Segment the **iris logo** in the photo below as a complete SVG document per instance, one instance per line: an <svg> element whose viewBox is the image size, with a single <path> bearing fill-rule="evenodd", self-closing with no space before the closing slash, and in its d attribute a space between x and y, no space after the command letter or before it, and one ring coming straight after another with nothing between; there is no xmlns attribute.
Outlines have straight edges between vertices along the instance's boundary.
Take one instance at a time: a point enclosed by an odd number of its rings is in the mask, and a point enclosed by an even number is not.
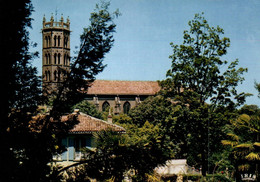
<svg viewBox="0 0 260 182"><path fill-rule="evenodd" d="M242 181L256 181L256 175L250 174L241 174L241 177Z"/></svg>

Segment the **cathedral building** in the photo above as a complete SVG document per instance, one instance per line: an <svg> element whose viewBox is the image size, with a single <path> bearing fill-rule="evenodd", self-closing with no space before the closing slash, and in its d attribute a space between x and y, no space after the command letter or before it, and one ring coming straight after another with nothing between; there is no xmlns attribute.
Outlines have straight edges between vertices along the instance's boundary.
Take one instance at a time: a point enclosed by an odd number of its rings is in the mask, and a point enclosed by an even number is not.
<svg viewBox="0 0 260 182"><path fill-rule="evenodd" d="M68 18L65 23L63 17L58 21L55 21L52 15L50 21L46 21L45 17L43 18L42 39L42 77L43 93L50 93L56 90L62 83L66 75L66 72L69 72L70 68L70 22ZM148 97L156 94L160 89L158 82L154 81L129 81L97 80L92 83L86 94L86 100L93 103L99 111L105 111L111 107L114 114L124 113L128 113L130 109L134 107Z"/></svg>
<svg viewBox="0 0 260 182"><path fill-rule="evenodd" d="M63 17L58 21L51 16L50 21L46 21L45 17L43 18L42 39L42 84L43 94L50 94L58 89L62 84L65 79L67 74L70 70L70 22L68 18L65 23ZM130 109L136 106L148 97L156 94L160 89L158 82L152 81L126 81L104 80L95 80L90 86L86 93L85 99L94 104L99 111L113 111L113 114L128 113ZM111 129L119 133L125 133L125 129L112 123L112 118L109 117L108 121L101 120L82 113L77 109L72 114L77 114L79 123L75 125L73 129L68 132L68 136L62 140L62 144L66 149L62 154L53 156L53 161L65 166L78 162L84 156L80 148L91 148L95 147L93 133L108 129ZM62 116L62 121L66 121L69 115Z"/></svg>

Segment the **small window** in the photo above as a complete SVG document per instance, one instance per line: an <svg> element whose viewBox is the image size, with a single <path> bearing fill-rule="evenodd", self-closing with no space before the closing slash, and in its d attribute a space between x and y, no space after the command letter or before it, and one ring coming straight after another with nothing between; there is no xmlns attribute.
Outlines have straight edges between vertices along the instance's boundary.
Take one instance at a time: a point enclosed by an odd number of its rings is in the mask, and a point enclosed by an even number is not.
<svg viewBox="0 0 260 182"><path fill-rule="evenodd" d="M54 81L58 80L57 79L57 71L55 69L54 74Z"/></svg>
<svg viewBox="0 0 260 182"><path fill-rule="evenodd" d="M64 37L64 47L67 48L67 46L68 38L66 37Z"/></svg>
<svg viewBox="0 0 260 182"><path fill-rule="evenodd" d="M48 37L48 47L52 46L51 45L51 39L49 35Z"/></svg>
<svg viewBox="0 0 260 182"><path fill-rule="evenodd" d="M48 37L46 35L45 38L45 47L48 47L49 43L48 41Z"/></svg>
<svg viewBox="0 0 260 182"><path fill-rule="evenodd" d="M123 108L125 114L128 114L130 110L131 106L129 102L128 101L124 103Z"/></svg>
<svg viewBox="0 0 260 182"><path fill-rule="evenodd" d="M58 74L58 81L61 81L61 71L59 69Z"/></svg>
<svg viewBox="0 0 260 182"><path fill-rule="evenodd" d="M45 71L45 80L48 81L48 73L49 72Z"/></svg>
<svg viewBox="0 0 260 182"><path fill-rule="evenodd" d="M70 63L70 58L67 54L67 60L66 65L69 65Z"/></svg>
<svg viewBox="0 0 260 182"><path fill-rule="evenodd" d="M60 39L61 39L59 35L58 37L58 47L60 47Z"/></svg>
<svg viewBox="0 0 260 182"><path fill-rule="evenodd" d="M105 101L102 106L102 110L103 112L107 111L110 106L110 104L106 101Z"/></svg>
<svg viewBox="0 0 260 182"><path fill-rule="evenodd" d="M56 40L57 38L55 34L54 39L54 47L56 47Z"/></svg>
<svg viewBox="0 0 260 182"><path fill-rule="evenodd" d="M61 54L59 52L58 57L58 64L60 64L60 62Z"/></svg>
<svg viewBox="0 0 260 182"><path fill-rule="evenodd" d="M75 151L74 156L74 160L79 160L83 157L82 148L83 150L86 146L86 138L78 138L78 137L74 139L74 145Z"/></svg>
<svg viewBox="0 0 260 182"><path fill-rule="evenodd" d="M48 64L51 64L51 57L49 53L48 56Z"/></svg>
<svg viewBox="0 0 260 182"><path fill-rule="evenodd" d="M45 53L45 58L46 62L45 60L46 64L49 64L48 57L47 53L46 55Z"/></svg>
<svg viewBox="0 0 260 182"><path fill-rule="evenodd" d="M67 60L67 55L65 53L64 58L64 65L67 65L67 61L66 58Z"/></svg>
<svg viewBox="0 0 260 182"><path fill-rule="evenodd" d="M47 76L47 80L50 81L51 77L50 79L51 75L49 70L48 72Z"/></svg>
<svg viewBox="0 0 260 182"><path fill-rule="evenodd" d="M57 64L57 54L55 52L54 57L54 64Z"/></svg>

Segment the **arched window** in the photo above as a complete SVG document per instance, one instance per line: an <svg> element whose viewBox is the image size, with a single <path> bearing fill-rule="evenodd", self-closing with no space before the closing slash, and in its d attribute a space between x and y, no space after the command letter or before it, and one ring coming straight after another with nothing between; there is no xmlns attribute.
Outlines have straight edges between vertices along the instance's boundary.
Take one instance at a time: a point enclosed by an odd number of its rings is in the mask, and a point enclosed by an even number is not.
<svg viewBox="0 0 260 182"><path fill-rule="evenodd" d="M123 106L123 110L125 114L128 114L131 107L130 103L128 102L129 101L125 102Z"/></svg>
<svg viewBox="0 0 260 182"><path fill-rule="evenodd" d="M60 59L61 55L62 54L58 53L58 64L60 64Z"/></svg>
<svg viewBox="0 0 260 182"><path fill-rule="evenodd" d="M62 75L65 80L67 76L67 71L64 70L63 73L63 75Z"/></svg>
<svg viewBox="0 0 260 182"><path fill-rule="evenodd" d="M67 58L66 65L69 65L70 63L70 58L67 54Z"/></svg>
<svg viewBox="0 0 260 182"><path fill-rule="evenodd" d="M55 34L54 39L54 47L56 47L56 40L57 38Z"/></svg>
<svg viewBox="0 0 260 182"><path fill-rule="evenodd" d="M67 44L68 38L66 37L64 37L64 47L67 48Z"/></svg>
<svg viewBox="0 0 260 182"><path fill-rule="evenodd" d="M48 81L48 73L49 72L45 71L45 80Z"/></svg>
<svg viewBox="0 0 260 182"><path fill-rule="evenodd" d="M59 35L58 37L58 47L60 47L60 39L61 39Z"/></svg>
<svg viewBox="0 0 260 182"><path fill-rule="evenodd" d="M48 47L49 42L48 44L48 38L49 37L45 36L45 47Z"/></svg>
<svg viewBox="0 0 260 182"><path fill-rule="evenodd" d="M67 55L65 53L64 58L64 65L67 65L67 61L66 58L67 60Z"/></svg>
<svg viewBox="0 0 260 182"><path fill-rule="evenodd" d="M50 47L51 45L51 39L49 35L48 38L48 45L46 46Z"/></svg>
<svg viewBox="0 0 260 182"><path fill-rule="evenodd" d="M58 74L58 81L61 81L61 71L59 69Z"/></svg>
<svg viewBox="0 0 260 182"><path fill-rule="evenodd" d="M51 64L51 57L49 53L48 56L48 63Z"/></svg>
<svg viewBox="0 0 260 182"><path fill-rule="evenodd" d="M58 80L57 79L57 71L55 69L54 74L54 81Z"/></svg>
<svg viewBox="0 0 260 182"><path fill-rule="evenodd" d="M48 56L49 55L45 54L45 63L48 64L49 64L48 61Z"/></svg>
<svg viewBox="0 0 260 182"><path fill-rule="evenodd" d="M49 77L51 77L50 72L51 71L48 71L47 75L47 79L49 82L51 78Z"/></svg>
<svg viewBox="0 0 260 182"><path fill-rule="evenodd" d="M110 106L110 104L106 101L105 101L102 106L102 110L103 112L107 111L107 110Z"/></svg>
<svg viewBox="0 0 260 182"><path fill-rule="evenodd" d="M54 64L57 64L57 54L55 52L54 57Z"/></svg>

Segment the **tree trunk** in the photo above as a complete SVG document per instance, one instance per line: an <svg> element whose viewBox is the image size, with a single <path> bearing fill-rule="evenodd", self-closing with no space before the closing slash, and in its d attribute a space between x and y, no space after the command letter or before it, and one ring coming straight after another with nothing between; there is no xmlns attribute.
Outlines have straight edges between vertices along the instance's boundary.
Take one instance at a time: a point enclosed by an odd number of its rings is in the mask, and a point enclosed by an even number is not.
<svg viewBox="0 0 260 182"><path fill-rule="evenodd" d="M207 172L208 165L207 164L207 157L204 150L203 149L201 153L202 159L202 175L205 176L206 176Z"/></svg>

